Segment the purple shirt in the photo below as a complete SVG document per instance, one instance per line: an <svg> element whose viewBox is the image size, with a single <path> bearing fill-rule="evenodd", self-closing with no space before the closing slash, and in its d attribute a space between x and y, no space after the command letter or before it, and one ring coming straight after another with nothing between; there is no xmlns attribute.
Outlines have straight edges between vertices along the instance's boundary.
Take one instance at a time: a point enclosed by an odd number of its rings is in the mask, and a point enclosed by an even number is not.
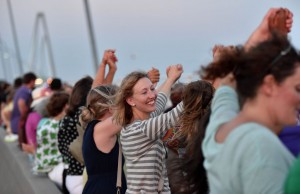
<svg viewBox="0 0 300 194"><path fill-rule="evenodd" d="M294 156L298 156L300 152L300 126L294 126L290 127L285 127L281 133L280 132L279 137L282 142Z"/></svg>
<svg viewBox="0 0 300 194"><path fill-rule="evenodd" d="M30 106L30 105L32 101L31 90L29 89L25 86L21 86L16 92L14 96L13 103L13 107L11 119L11 128L13 133L16 134L18 133L18 130L21 117L21 113L20 113L18 105L18 101L19 99L23 99L28 107L29 110Z"/></svg>

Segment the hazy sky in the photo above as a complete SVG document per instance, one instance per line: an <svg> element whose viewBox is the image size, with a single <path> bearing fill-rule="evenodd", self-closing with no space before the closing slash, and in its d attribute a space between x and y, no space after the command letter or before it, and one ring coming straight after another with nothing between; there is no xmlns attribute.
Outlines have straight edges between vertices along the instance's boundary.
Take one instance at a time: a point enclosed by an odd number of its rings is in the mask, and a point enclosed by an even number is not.
<svg viewBox="0 0 300 194"><path fill-rule="evenodd" d="M114 48L119 59L115 82L119 82L126 74L134 70L149 70L152 66L161 70L162 80L165 76L165 70L168 65L179 63L184 65L184 74L180 80L185 81L198 78L194 73L201 65L206 64L211 60L211 50L214 44L239 44L244 43L266 13L270 7L287 7L294 13L294 24L290 36L294 45L300 49L300 0L250 0L246 1L228 0L155 0L148 1L142 0L90 0L89 4L91 12L99 59L100 61L103 51L107 48ZM24 71L29 71L30 54L33 47L32 40L35 19L38 12L43 12L46 17L54 59L57 77L72 84L85 75L94 76L95 72L89 38L83 0L10 0L12 6ZM0 37L2 41L2 60L0 60L0 79L6 79L10 81L20 74L16 61L12 32L9 16L7 0L0 0ZM48 57L47 53L42 45L43 30L40 24L39 42L37 46L38 52L37 63L31 67L38 75L51 76Z"/></svg>

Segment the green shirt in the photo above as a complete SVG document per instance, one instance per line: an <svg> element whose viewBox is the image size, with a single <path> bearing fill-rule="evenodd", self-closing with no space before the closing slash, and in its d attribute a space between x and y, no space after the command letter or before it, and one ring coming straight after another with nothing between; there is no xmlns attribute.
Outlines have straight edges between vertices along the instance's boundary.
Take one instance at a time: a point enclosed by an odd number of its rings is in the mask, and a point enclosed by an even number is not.
<svg viewBox="0 0 300 194"><path fill-rule="evenodd" d="M299 194L300 192L300 155L293 165L290 170L287 178L285 184L285 194Z"/></svg>
<svg viewBox="0 0 300 194"><path fill-rule="evenodd" d="M55 166L62 162L62 158L61 154L58 149L58 143L57 139L58 129L58 123L59 121L52 119L48 118L44 118L39 122L37 130L37 147L34 164L33 171L36 172L48 172L52 170Z"/></svg>

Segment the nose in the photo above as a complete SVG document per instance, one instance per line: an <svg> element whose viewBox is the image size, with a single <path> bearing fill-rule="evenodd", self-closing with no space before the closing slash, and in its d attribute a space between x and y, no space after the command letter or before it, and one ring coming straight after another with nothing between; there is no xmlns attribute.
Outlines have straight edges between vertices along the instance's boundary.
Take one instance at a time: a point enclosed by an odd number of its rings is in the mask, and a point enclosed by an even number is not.
<svg viewBox="0 0 300 194"><path fill-rule="evenodd" d="M150 98L155 98L157 94L156 90L152 90L154 91L150 90L149 95Z"/></svg>

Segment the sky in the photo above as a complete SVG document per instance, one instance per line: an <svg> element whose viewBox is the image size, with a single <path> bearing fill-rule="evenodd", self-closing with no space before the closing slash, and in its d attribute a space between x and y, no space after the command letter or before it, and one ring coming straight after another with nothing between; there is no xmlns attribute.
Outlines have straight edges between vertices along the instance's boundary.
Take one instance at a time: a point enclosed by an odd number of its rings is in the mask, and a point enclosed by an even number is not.
<svg viewBox="0 0 300 194"><path fill-rule="evenodd" d="M115 76L114 83L119 84L123 77L132 71L139 70L147 71L154 67L161 71L161 81L166 78L165 71L168 65L175 64L183 64L184 72L179 80L183 82L188 82L199 78L195 72L203 65L207 65L212 58L211 51L215 44L243 44L271 7L286 7L294 13L294 21L292 31L289 36L296 48L300 49L300 0L251 0L246 1L230 0L153 0L149 1L143 0L88 0L93 25L99 63L105 49L116 49L116 54L119 60L118 65L118 70ZM0 79L5 79L11 82L15 78L21 75L17 61L8 8L8 1L11 3L24 72L33 71L38 75L44 77L59 76L63 81L73 84L82 77L88 75L94 77L96 73L90 42L86 14L83 0L4 0L0 0ZM37 43L33 45L33 36L35 21L38 13L43 13L46 19L54 61L53 65L56 70L55 76L51 71L47 46L44 41L45 33L40 22L36 39ZM33 48L37 48L35 63L31 64Z"/></svg>

